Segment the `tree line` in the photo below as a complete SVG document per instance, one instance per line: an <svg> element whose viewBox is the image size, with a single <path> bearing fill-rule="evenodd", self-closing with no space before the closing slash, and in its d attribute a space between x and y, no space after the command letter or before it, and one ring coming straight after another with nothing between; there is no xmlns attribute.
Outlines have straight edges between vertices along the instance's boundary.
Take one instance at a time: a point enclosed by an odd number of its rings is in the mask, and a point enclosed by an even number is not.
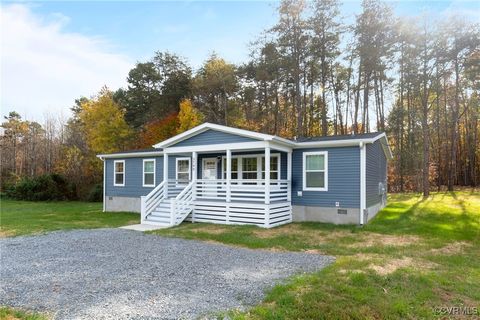
<svg viewBox="0 0 480 320"><path fill-rule="evenodd" d="M148 61L138 62L127 75L127 87L114 90L103 88L94 97L76 99L69 121L52 125L51 119L43 125L23 120L14 112L4 120L2 139L2 181L13 182L25 175L33 176L50 172L60 172L84 188L102 180L102 167L95 154L135 148L145 148L205 121L278 135L286 138L351 134L379 131L387 132L394 157L389 166L389 191L423 191L426 196L431 189L446 187L451 191L455 185L477 186L480 178L480 146L478 137L480 108L480 29L478 24L461 15L453 15L442 20L423 15L416 17L397 17L388 4L377 0L363 0L361 11L350 24L341 14L341 4L336 0L321 0L310 2L299 0L282 0L276 10L278 19L274 26L265 30L251 42L249 60L237 66L212 53L199 69L195 71L185 58L171 52L158 52Z"/></svg>

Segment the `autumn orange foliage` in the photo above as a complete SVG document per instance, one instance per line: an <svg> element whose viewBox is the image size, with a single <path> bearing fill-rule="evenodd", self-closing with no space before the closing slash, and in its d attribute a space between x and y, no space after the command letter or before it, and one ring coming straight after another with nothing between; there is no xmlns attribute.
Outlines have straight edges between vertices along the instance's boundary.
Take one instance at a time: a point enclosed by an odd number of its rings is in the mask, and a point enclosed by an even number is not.
<svg viewBox="0 0 480 320"><path fill-rule="evenodd" d="M144 127L143 131L140 133L137 145L138 148L146 148L150 147L155 144L167 139L177 134L178 122L178 113L172 113L161 119L157 119L147 123Z"/></svg>

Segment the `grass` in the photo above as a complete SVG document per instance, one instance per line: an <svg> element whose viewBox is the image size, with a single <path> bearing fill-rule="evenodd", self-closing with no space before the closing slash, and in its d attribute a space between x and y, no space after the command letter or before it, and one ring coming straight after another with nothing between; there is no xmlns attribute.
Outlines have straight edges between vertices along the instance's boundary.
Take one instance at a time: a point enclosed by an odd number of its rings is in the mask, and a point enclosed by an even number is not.
<svg viewBox="0 0 480 320"><path fill-rule="evenodd" d="M21 320L46 320L47 318L42 315L34 313L27 312L19 310L12 309L7 307L0 307L0 319L11 320Z"/></svg>
<svg viewBox="0 0 480 320"><path fill-rule="evenodd" d="M39 234L51 231L60 230L82 229L112 227L117 227L130 224L138 223L139 219L139 215L134 213L124 212L116 212L114 213L102 212L102 203L78 202L41 202L19 201L5 199L1 199L0 216L0 236L13 236Z"/></svg>
<svg viewBox="0 0 480 320"><path fill-rule="evenodd" d="M227 226L185 223L177 228L158 230L151 233L166 236L211 241L256 249L302 251L332 255L337 258L335 263L320 272L293 277L288 283L274 287L267 295L265 301L246 312L231 311L228 316L235 319L390 319L418 318L433 319L451 316L436 311L435 307L462 307L477 308L476 318L480 316L480 207L480 192L461 191L453 193L434 193L427 200L416 194L397 194L390 197L388 206L363 228L316 223L295 223L272 229L265 230L250 226ZM470 315L463 318L475 318Z"/></svg>

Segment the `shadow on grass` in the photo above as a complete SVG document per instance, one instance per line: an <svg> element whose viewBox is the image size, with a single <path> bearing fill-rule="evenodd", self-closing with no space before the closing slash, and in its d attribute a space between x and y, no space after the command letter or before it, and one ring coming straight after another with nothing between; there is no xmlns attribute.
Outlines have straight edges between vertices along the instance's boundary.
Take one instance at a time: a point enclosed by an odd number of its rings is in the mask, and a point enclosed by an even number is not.
<svg viewBox="0 0 480 320"><path fill-rule="evenodd" d="M404 195L396 197L394 201L404 198L404 202L395 202L389 205L385 208L365 227L364 231L371 231L383 233L406 234L425 236L433 236L445 239L458 240L472 240L480 236L480 230L479 217L473 212L469 212L465 204L465 200L460 198L454 192L433 194L428 198L419 197L412 205ZM454 212L455 207L458 207L460 212ZM412 195L410 195L410 200L412 199Z"/></svg>

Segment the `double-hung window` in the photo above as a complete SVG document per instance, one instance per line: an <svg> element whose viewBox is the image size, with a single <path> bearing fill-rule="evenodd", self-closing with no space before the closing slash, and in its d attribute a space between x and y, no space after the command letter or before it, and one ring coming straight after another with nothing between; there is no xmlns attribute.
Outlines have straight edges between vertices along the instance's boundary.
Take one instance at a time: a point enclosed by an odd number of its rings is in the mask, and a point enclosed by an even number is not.
<svg viewBox="0 0 480 320"><path fill-rule="evenodd" d="M243 157L242 160L242 179L245 180L253 180L257 179L257 157Z"/></svg>
<svg viewBox="0 0 480 320"><path fill-rule="evenodd" d="M278 180L279 178L279 156L275 155L272 155L270 159L270 179L273 180ZM262 179L265 179L265 157L262 157Z"/></svg>
<svg viewBox="0 0 480 320"><path fill-rule="evenodd" d="M177 158L176 161L176 179L178 183L188 183L191 178L190 162L190 158Z"/></svg>
<svg viewBox="0 0 480 320"><path fill-rule="evenodd" d="M143 162L143 187L154 187L155 185L155 159L144 159Z"/></svg>
<svg viewBox="0 0 480 320"><path fill-rule="evenodd" d="M115 160L114 163L114 186L124 186L125 184L125 161L123 160Z"/></svg>
<svg viewBox="0 0 480 320"><path fill-rule="evenodd" d="M310 191L328 191L328 152L324 151L320 152L303 152L303 190Z"/></svg>
<svg viewBox="0 0 480 320"><path fill-rule="evenodd" d="M233 180L237 180L238 178L238 171L239 169L238 158L232 158L231 161L231 179ZM223 176L225 180L227 178L226 171L226 157L224 157L222 162L223 172Z"/></svg>

